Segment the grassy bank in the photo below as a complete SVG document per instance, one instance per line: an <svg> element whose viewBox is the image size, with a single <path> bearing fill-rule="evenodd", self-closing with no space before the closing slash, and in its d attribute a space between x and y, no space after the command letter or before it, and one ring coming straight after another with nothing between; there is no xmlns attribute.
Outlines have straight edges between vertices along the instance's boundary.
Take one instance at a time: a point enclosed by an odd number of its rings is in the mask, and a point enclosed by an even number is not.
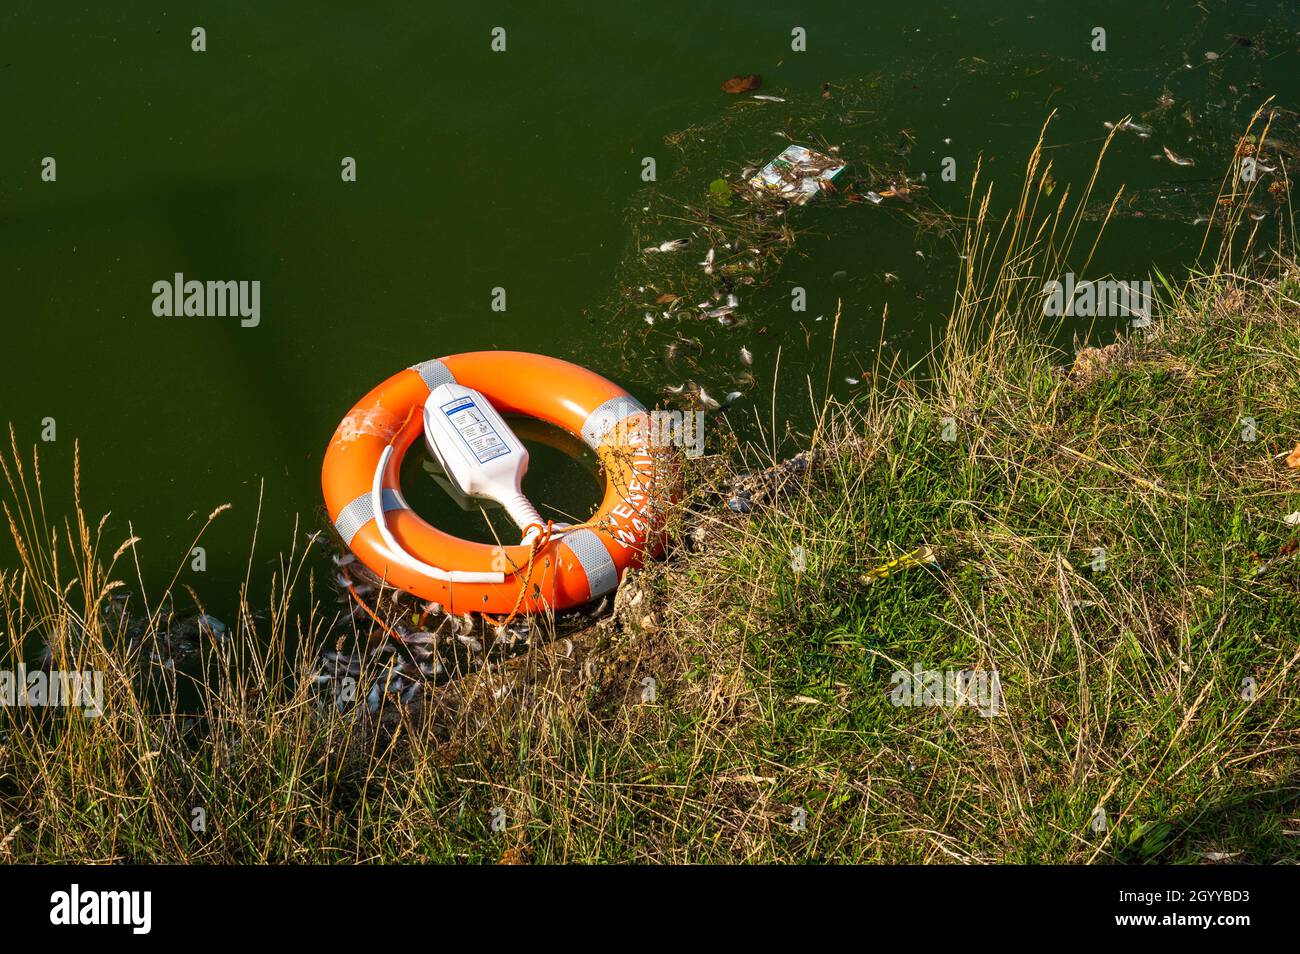
<svg viewBox="0 0 1300 954"><path fill-rule="evenodd" d="M804 465L762 473L772 461L729 451L693 466L671 557L632 579L611 616L573 632L533 633L531 649L438 684L418 705L372 717L363 706L340 708L311 678L318 652L336 639L332 602L313 602L312 552L286 555L269 613L243 615L208 655L186 706L158 705L187 681L173 669L142 678L138 654L102 610L133 570L132 549L81 518L46 522L30 458L9 457L6 512L23 561L0 581L6 659L48 638L56 666L106 672L102 716L25 709L0 712L0 859L31 861L562 861L1163 862L1296 860L1300 826L1300 529L1286 518L1300 509L1300 473L1284 463L1300 436L1300 268L1287 261L1237 277L1226 254L1210 272L1167 283L1152 324L1106 348L1053 349L1035 294L1069 255L1080 221L1043 197L1049 175L1033 158L1024 191L1005 221L974 205L948 334L933 375L923 382L885 369L862 404L824 406ZM997 705L896 705L900 671L996 673ZM303 616L289 612L291 592L317 607Z"/></svg>
<svg viewBox="0 0 1300 954"><path fill-rule="evenodd" d="M748 521L745 534L693 568L707 590L685 625L707 628L718 653L732 633L748 723L750 793L767 810L756 840L780 855L844 857L864 860L1183 861L1224 854L1259 861L1296 857L1300 695L1300 568L1294 560L1297 530L1284 519L1300 505L1300 476L1282 463L1297 440L1295 359L1300 353L1300 286L1293 275L1282 283L1259 286L1222 279L1192 284L1166 315L1153 342L1082 354L1074 375L1030 364L1025 375L997 379L972 402L946 408L902 396L869 412L835 411L827 424L836 453L810 479L810 489ZM918 665L925 670L997 670L1005 708L991 719L970 708L898 708L887 697L892 673ZM876 580L863 571L925 544L938 563ZM781 830L782 815L795 805L815 806L818 828L804 839ZM802 546L808 568L796 577L788 554ZM1255 441L1243 441L1244 416L1257 421ZM739 773L735 760L711 767L724 778Z"/></svg>

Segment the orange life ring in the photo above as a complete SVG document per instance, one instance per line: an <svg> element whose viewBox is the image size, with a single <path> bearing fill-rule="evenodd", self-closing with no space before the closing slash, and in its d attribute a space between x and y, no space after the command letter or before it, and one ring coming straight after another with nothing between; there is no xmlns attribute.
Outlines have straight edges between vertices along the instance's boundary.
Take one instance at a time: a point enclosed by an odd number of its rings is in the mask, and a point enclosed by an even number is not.
<svg viewBox="0 0 1300 954"><path fill-rule="evenodd" d="M460 354L427 361L397 373L368 393L343 419L330 442L323 462L322 483L328 513L344 542L359 560L391 585L439 603L450 612L529 613L568 609L615 590L625 570L660 552L663 546L662 515L666 459L653 433L650 414L631 394L599 375L563 360L520 352L493 351ZM416 514L402 496L399 483L402 457L423 432L420 410L433 387L454 382L480 391L498 411L537 418L575 433L597 452L605 478L604 499L595 515L579 528L555 532L535 553L526 545L496 546L463 540L435 528ZM376 520L375 500L380 500L387 529L405 554L393 555ZM377 473L382 456L390 445L393 449L380 480ZM445 579L415 568L409 557L444 575Z"/></svg>

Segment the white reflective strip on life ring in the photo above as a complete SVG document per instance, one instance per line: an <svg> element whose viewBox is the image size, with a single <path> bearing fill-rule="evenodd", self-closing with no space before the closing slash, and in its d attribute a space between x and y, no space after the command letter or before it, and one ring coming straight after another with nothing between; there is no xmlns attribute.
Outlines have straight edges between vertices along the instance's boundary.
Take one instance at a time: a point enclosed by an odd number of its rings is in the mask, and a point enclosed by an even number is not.
<svg viewBox="0 0 1300 954"><path fill-rule="evenodd" d="M646 412L645 406L629 395L620 395L607 400L589 414L582 427L581 438L593 449L598 448L609 430L631 415Z"/></svg>
<svg viewBox="0 0 1300 954"><path fill-rule="evenodd" d="M441 384L457 383L452 373L443 362L437 359L432 359L410 367L410 370L416 371L431 391Z"/></svg>
<svg viewBox="0 0 1300 954"><path fill-rule="evenodd" d="M375 516L371 491L366 491L349 502L339 513L333 522L345 545L350 546L357 533ZM398 491L386 488L383 492L383 511L411 509Z"/></svg>
<svg viewBox="0 0 1300 954"><path fill-rule="evenodd" d="M617 567L605 544L593 530L583 528L566 532L561 541L563 545L568 547L580 564L587 578L591 597L594 598L614 590L619 584L619 575Z"/></svg>

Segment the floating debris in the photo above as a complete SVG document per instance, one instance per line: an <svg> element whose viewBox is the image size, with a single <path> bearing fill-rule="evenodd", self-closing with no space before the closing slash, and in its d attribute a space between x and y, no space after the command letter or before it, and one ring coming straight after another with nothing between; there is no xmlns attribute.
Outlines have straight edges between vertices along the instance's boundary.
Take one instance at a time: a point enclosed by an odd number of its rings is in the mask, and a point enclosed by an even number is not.
<svg viewBox="0 0 1300 954"><path fill-rule="evenodd" d="M676 251L686 247L689 243L689 239L677 239L666 241L657 246L644 247L643 252L647 254L658 253L666 253Z"/></svg>
<svg viewBox="0 0 1300 954"><path fill-rule="evenodd" d="M901 185L894 184L878 193L881 199L894 197L902 200L906 203L910 204L912 200L910 196L910 188L906 185Z"/></svg>
<svg viewBox="0 0 1300 954"><path fill-rule="evenodd" d="M760 88L762 83L761 75L757 74L733 76L722 83L722 90L729 94L737 94Z"/></svg>
<svg viewBox="0 0 1300 954"><path fill-rule="evenodd" d="M478 654L482 653L483 649L482 643L476 638L469 634L458 634L456 638L473 653Z"/></svg>
<svg viewBox="0 0 1300 954"><path fill-rule="evenodd" d="M1195 164L1194 160L1178 156L1166 145L1163 149L1164 156L1172 163L1179 166L1192 166Z"/></svg>
<svg viewBox="0 0 1300 954"><path fill-rule="evenodd" d="M612 319L612 333L619 335L624 368L631 373L635 355L660 355L667 365L655 387L689 378L713 384L717 398L732 386L729 370L717 366L718 359L736 369L739 344L721 341L756 320L749 290L757 291L754 308L764 301L762 293L795 247L802 231L798 206L818 195L846 211L869 188L912 182L896 160L889 141L835 142L835 129L855 123L887 101L897 77L881 75L835 85L834 101L815 99L815 88L779 94L790 104L779 110L734 104L738 108L719 110L708 124L685 127L663 137L666 145L681 154L670 175L650 186L629 207L631 227L622 273L611 285L614 290L601 312ZM823 164L824 169L790 169L790 193L782 195L780 178L758 189L764 167L776 168L772 152L727 155L737 147L762 150L768 134L782 137L781 153ZM915 187L912 207L896 209L896 216L916 220L921 229L952 228L943 214L912 212L918 206L931 207L920 186ZM660 254L656 235L689 240L685 255ZM688 334L696 339L690 347L671 342ZM664 292L678 296L675 300L654 302ZM677 394L670 401L682 405L689 395ZM655 253L646 254L642 244L653 244ZM802 193L800 178L811 179ZM744 94L747 101L762 89ZM738 292L744 302L732 302Z"/></svg>
<svg viewBox="0 0 1300 954"><path fill-rule="evenodd" d="M137 616L129 611L130 597L124 595L107 601L100 613L108 627L125 638L130 651L141 666L154 665L172 669L195 658L209 645L221 644L227 639L228 630L224 623L209 614L202 613L181 617L176 616L170 598L164 599L161 605L150 613L146 610ZM48 666L52 658L51 646L46 642L42 649L41 666Z"/></svg>
<svg viewBox="0 0 1300 954"><path fill-rule="evenodd" d="M686 537L689 548L697 552L703 549L707 536L707 532L703 526L695 526L687 532Z"/></svg>
<svg viewBox="0 0 1300 954"><path fill-rule="evenodd" d="M1131 119L1127 118L1117 124L1110 122L1103 122L1104 127L1110 130L1114 130L1120 132L1132 132L1141 138L1149 138L1153 131L1151 126L1135 123Z"/></svg>
<svg viewBox="0 0 1300 954"><path fill-rule="evenodd" d="M805 204L822 191L834 190L833 181L847 166L840 160L798 145L791 145L747 182L760 195L778 198L799 206Z"/></svg>
<svg viewBox="0 0 1300 954"><path fill-rule="evenodd" d="M169 667L197 656L205 642L219 643L225 640L227 633L226 625L210 615L200 613L196 615L177 620L171 621L163 632L157 634L145 647L145 657L151 662Z"/></svg>
<svg viewBox="0 0 1300 954"><path fill-rule="evenodd" d="M668 344L665 349L665 364L671 368L676 359L684 356L688 358L698 353L700 349L700 345L698 341L690 339L680 338Z"/></svg>
<svg viewBox="0 0 1300 954"><path fill-rule="evenodd" d="M752 366L753 360L753 356L747 347L741 346L739 354L741 363L747 366Z"/></svg>
<svg viewBox="0 0 1300 954"><path fill-rule="evenodd" d="M786 101L784 98L775 96L760 94L756 94L752 98L756 100L780 103L784 103Z"/></svg>

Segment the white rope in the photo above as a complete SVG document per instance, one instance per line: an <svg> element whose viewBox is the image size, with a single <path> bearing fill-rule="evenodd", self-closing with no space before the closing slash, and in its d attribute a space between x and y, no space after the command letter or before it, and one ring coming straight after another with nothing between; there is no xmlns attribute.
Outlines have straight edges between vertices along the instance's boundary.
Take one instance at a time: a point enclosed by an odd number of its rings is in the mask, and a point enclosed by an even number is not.
<svg viewBox="0 0 1300 954"><path fill-rule="evenodd" d="M408 569L446 582L459 583L504 583L505 573L498 572L447 571L423 562L410 554L399 545L387 526L382 501L382 478L393 449L391 444L384 448L375 473L371 493L371 501L380 534L396 561Z"/></svg>

